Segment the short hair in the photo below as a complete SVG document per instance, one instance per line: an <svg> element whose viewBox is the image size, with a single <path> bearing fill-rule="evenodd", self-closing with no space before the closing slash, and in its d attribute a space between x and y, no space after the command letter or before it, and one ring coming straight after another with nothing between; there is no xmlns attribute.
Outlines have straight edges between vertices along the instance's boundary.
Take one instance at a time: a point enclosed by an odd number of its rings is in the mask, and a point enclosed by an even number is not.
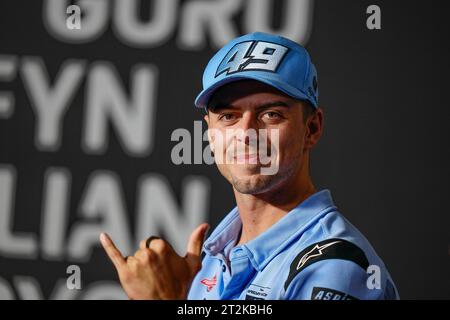
<svg viewBox="0 0 450 320"><path fill-rule="evenodd" d="M303 120L305 124L306 122L309 117L310 116L316 113L316 109L312 104L312 103L307 100L299 100L301 103L302 106Z"/></svg>

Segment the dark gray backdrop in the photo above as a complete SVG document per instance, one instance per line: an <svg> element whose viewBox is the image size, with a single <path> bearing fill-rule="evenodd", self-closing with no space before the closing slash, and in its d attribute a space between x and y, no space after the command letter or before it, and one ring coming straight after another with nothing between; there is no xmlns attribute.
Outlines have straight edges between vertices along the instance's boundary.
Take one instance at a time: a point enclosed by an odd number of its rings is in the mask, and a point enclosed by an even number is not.
<svg viewBox="0 0 450 320"><path fill-rule="evenodd" d="M320 103L325 112L325 134L313 154L312 167L313 175L317 188L330 188L335 201L345 216L365 234L386 263L399 289L402 298L450 298L450 221L446 200L449 195L448 138L449 35L444 1L415 2L409 1L315 1L311 32L306 46L313 58L319 73ZM0 253L0 287L4 297L25 298L29 297L54 298L58 281L67 277L66 266L73 264L81 266L84 292L70 297L87 299L95 296L94 281L106 291L116 275L112 266L97 245L87 261L72 259L63 254L55 259L47 259L40 249L44 177L49 167L65 168L71 174L66 234L62 237L67 240L72 226L83 219L77 214L91 174L101 169L114 173L119 179L132 235L135 228L137 181L148 172L162 175L170 187L178 204L182 203L182 186L185 178L192 175L206 178L210 186L206 203L209 222L214 226L234 204L231 188L212 165L173 165L170 156L173 145L169 135L178 127L193 131L193 120L200 120L203 114L193 108L193 100L201 87L200 81L203 67L217 48L207 35L209 45L202 49L182 49L176 40L180 32L178 23L167 41L150 48L138 48L117 40L110 23L96 39L84 44L70 44L55 38L43 27L43 1L7 0L0 2L0 55L15 57L19 70L25 56L39 56L43 61L51 79L55 79L63 63L70 59L80 59L88 63L87 74L95 61L107 61L113 64L125 88L129 89L130 70L136 63L149 63L159 67L153 149L149 155L136 157L125 152L113 128L109 132L109 142L105 151L96 155L86 154L81 146L86 105L86 76L82 81L64 117L60 147L56 151L40 150L36 145L36 118L20 72L10 80L0 80L0 91L13 92L15 99L13 114L0 117L0 165L15 169L16 177L11 232L33 233L38 245L34 255L13 257L4 247ZM373 3L379 5L382 11L382 30L366 29L366 8ZM273 28L280 26L284 1L274 1ZM233 18L238 33L243 32L243 12L239 9ZM152 5L143 0L142 19L147 18ZM9 227L0 225L1 233Z"/></svg>

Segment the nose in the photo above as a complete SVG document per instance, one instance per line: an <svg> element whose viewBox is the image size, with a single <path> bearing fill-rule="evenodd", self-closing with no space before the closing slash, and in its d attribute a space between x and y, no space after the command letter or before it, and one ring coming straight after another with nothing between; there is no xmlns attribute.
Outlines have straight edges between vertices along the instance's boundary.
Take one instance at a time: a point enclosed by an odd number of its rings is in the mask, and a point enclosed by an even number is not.
<svg viewBox="0 0 450 320"><path fill-rule="evenodd" d="M251 143L253 139L257 139L258 131L259 127L258 122L256 118L256 115L251 111L246 111L242 116L241 120L238 125L237 129L243 130L242 131L243 135L239 134L236 136L237 141L242 142L247 145Z"/></svg>

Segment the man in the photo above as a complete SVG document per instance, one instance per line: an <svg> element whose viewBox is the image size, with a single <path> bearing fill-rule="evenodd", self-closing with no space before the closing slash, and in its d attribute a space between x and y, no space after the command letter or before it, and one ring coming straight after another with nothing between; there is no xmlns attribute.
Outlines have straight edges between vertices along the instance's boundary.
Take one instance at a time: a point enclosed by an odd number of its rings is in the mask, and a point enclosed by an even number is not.
<svg viewBox="0 0 450 320"><path fill-rule="evenodd" d="M203 223L191 234L186 257L179 257L166 241L155 237L143 240L139 249L133 257L124 258L106 234L101 235L102 244L116 267L124 289L131 299L308 299L331 300L366 299L398 299L398 293L386 268L369 243L336 209L329 190L316 191L309 173L310 152L320 138L323 128L323 113L318 104L318 91L316 70L306 50L296 43L282 37L261 33L253 33L235 39L217 52L207 65L203 78L204 89L196 99L195 105L206 110L205 120L208 125L210 143L219 171L232 185L237 205L221 222L203 244L208 225ZM264 135L252 135L246 133L265 131ZM269 167L276 168L268 174L262 172ZM261 161L263 151L267 153L266 162ZM202 262L200 256L203 251L205 255Z"/></svg>

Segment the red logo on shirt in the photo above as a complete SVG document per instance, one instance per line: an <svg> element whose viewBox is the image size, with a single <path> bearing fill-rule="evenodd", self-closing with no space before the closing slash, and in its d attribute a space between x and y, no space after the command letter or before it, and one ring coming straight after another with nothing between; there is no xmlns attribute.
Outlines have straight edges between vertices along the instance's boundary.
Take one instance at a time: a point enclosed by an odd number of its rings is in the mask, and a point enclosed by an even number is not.
<svg viewBox="0 0 450 320"><path fill-rule="evenodd" d="M215 276L211 279L206 278L201 280L200 282L207 287L207 292L210 292L214 286L215 286L217 281L216 279L216 275L213 275Z"/></svg>

